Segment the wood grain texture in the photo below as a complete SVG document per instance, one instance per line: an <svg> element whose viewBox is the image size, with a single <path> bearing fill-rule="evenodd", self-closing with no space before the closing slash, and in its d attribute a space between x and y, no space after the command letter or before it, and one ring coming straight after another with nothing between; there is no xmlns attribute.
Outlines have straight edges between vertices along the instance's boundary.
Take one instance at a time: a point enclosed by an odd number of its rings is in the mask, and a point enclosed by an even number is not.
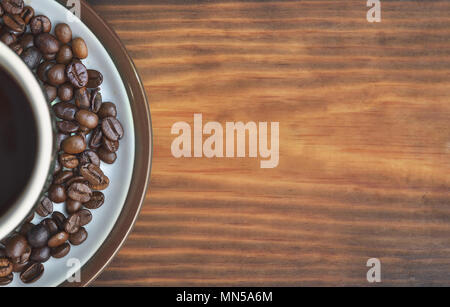
<svg viewBox="0 0 450 307"><path fill-rule="evenodd" d="M135 1L98 0L90 2L122 39L138 67L150 101L154 133L154 153L151 187L136 227L123 249L94 285L203 286L359 285L366 286L366 260L377 256L382 262L382 285L450 285L450 19L450 1L382 1L382 22L374 25L366 21L366 1L357 0L279 1ZM193 113L203 113L203 121L280 121L280 165L274 169L260 169L258 159L176 159L172 157L170 127L177 121L193 122Z"/></svg>

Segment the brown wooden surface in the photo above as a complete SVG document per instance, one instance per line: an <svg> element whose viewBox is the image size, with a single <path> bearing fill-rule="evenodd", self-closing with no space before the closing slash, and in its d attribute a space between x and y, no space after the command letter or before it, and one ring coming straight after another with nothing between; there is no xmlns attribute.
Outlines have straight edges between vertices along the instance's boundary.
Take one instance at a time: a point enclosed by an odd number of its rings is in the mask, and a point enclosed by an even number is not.
<svg viewBox="0 0 450 307"><path fill-rule="evenodd" d="M365 0L255 1L136 1L98 0L90 2L118 33L138 66L150 100L154 132L154 154L151 187L136 227L123 249L94 285L205 286L232 285L366 285L366 261L373 256L381 259L383 285L450 285L450 29L450 1L382 1L382 23L367 23ZM256 159L176 159L172 157L170 127L177 121L193 122L193 113L203 113L204 121L280 121L280 163L277 169L262 170Z"/></svg>

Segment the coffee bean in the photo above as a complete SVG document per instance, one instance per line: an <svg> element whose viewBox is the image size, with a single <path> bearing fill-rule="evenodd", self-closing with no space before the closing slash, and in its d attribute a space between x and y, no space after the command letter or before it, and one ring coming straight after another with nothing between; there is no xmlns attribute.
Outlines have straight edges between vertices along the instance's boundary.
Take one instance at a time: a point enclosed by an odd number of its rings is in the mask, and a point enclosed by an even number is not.
<svg viewBox="0 0 450 307"><path fill-rule="evenodd" d="M117 152L119 148L119 142L117 141L112 141L104 137L103 140L103 145L104 149L105 149L110 152Z"/></svg>
<svg viewBox="0 0 450 307"><path fill-rule="evenodd" d="M85 207L92 210L100 208L104 203L105 199L105 198L103 193L99 191L95 191L92 195L90 201L84 204L84 208Z"/></svg>
<svg viewBox="0 0 450 307"><path fill-rule="evenodd" d="M41 224L45 226L49 232L50 237L51 237L56 234L59 230L58 226L54 220L53 218L47 218L42 221Z"/></svg>
<svg viewBox="0 0 450 307"><path fill-rule="evenodd" d="M30 262L28 261L24 263L17 263L13 264L13 272L16 273L20 273L28 266Z"/></svg>
<svg viewBox="0 0 450 307"><path fill-rule="evenodd" d="M84 203L88 202L90 199L92 194L92 190L91 189L87 184L79 182L74 182L69 186L68 190L68 194L71 199L74 200Z"/></svg>
<svg viewBox="0 0 450 307"><path fill-rule="evenodd" d="M33 248L30 258L31 261L36 262L44 263L49 260L51 255L50 253L51 251L49 247L47 246L43 246L45 247L37 248Z"/></svg>
<svg viewBox="0 0 450 307"><path fill-rule="evenodd" d="M35 14L35 13L34 9L30 6L25 6L20 14L20 16L24 21L27 24L29 24L34 16Z"/></svg>
<svg viewBox="0 0 450 307"><path fill-rule="evenodd" d="M4 32L0 37L0 41L9 46L17 41L17 36L15 34L7 32Z"/></svg>
<svg viewBox="0 0 450 307"><path fill-rule="evenodd" d="M117 157L117 154L106 149L102 146L97 151L97 153L99 157L101 160L102 161L108 164L112 164L116 161Z"/></svg>
<svg viewBox="0 0 450 307"><path fill-rule="evenodd" d="M97 114L101 119L109 117L114 117L114 119L117 115L117 111L116 106L114 103L110 102L104 102L101 106Z"/></svg>
<svg viewBox="0 0 450 307"><path fill-rule="evenodd" d="M55 64L47 73L48 81L51 85L58 86L59 86L67 82L67 78L65 72L65 65L63 64Z"/></svg>
<svg viewBox="0 0 450 307"><path fill-rule="evenodd" d="M97 185L101 184L104 180L104 176L105 176L102 170L97 166L93 164L84 164L79 169L80 173L90 184Z"/></svg>
<svg viewBox="0 0 450 307"><path fill-rule="evenodd" d="M35 46L44 54L57 54L60 49L60 44L58 40L52 35L48 33L42 33L38 35L37 35L35 39Z"/></svg>
<svg viewBox="0 0 450 307"><path fill-rule="evenodd" d="M47 72L56 64L53 63L48 61L44 61L38 66L37 71L38 78L43 82L47 82L48 80Z"/></svg>
<svg viewBox="0 0 450 307"><path fill-rule="evenodd" d="M88 235L88 234L85 228L83 227L81 227L78 232L75 233L70 235L69 238L70 243L75 246L80 245L87 239Z"/></svg>
<svg viewBox="0 0 450 307"><path fill-rule="evenodd" d="M58 121L56 124L58 128L61 133L69 134L74 133L78 131L80 126L79 125L77 122L73 121Z"/></svg>
<svg viewBox="0 0 450 307"><path fill-rule="evenodd" d="M70 136L67 134L59 133L56 135L57 149L59 152L61 149L62 142ZM56 171L56 166L58 166L60 170L61 166L58 160L56 162L55 169Z"/></svg>
<svg viewBox="0 0 450 307"><path fill-rule="evenodd" d="M62 142L62 148L64 152L71 154L79 154L83 152L86 148L87 146L84 137L77 135L75 135L68 138Z"/></svg>
<svg viewBox="0 0 450 307"><path fill-rule="evenodd" d="M93 190L100 190L98 191L104 190L108 188L110 181L109 179L106 175L102 177L102 182L98 184L95 184L89 183L89 187Z"/></svg>
<svg viewBox="0 0 450 307"><path fill-rule="evenodd" d="M71 170L64 170L66 171L61 171L54 176L53 183L59 185L64 184L75 175L73 173Z"/></svg>
<svg viewBox="0 0 450 307"><path fill-rule="evenodd" d="M18 15L8 15L10 14L3 16L3 21L5 25L6 26L14 32L18 34L20 34L24 32L25 30L26 24L24 20Z"/></svg>
<svg viewBox="0 0 450 307"><path fill-rule="evenodd" d="M63 213L57 211L52 214L52 218L60 230L64 230L64 223L66 219L66 218Z"/></svg>
<svg viewBox="0 0 450 307"><path fill-rule="evenodd" d="M80 125L81 125L89 129L92 129L97 127L99 121L98 116L94 113L87 110L79 110L76 115L76 119Z"/></svg>
<svg viewBox="0 0 450 307"><path fill-rule="evenodd" d="M21 37L20 42L20 43L23 49L25 50L29 48L34 46L34 36L31 34L25 34Z"/></svg>
<svg viewBox="0 0 450 307"><path fill-rule="evenodd" d="M20 278L22 282L26 284L30 284L35 282L41 278L44 272L44 267L42 263L30 263L23 271L20 275Z"/></svg>
<svg viewBox="0 0 450 307"><path fill-rule="evenodd" d="M25 222L21 227L19 232L21 235L26 236L28 233L30 229L34 227L34 224L33 224L29 222ZM0 256L1 258L1 254Z"/></svg>
<svg viewBox="0 0 450 307"><path fill-rule="evenodd" d="M9 284L13 281L14 277L14 275L13 274L9 274L9 275L5 277L1 277L0 280L0 286L5 286Z"/></svg>
<svg viewBox="0 0 450 307"><path fill-rule="evenodd" d="M76 57L80 59L84 59L88 57L88 50L87 46L85 42L82 38L75 38L72 42L72 46L73 52L75 56Z"/></svg>
<svg viewBox="0 0 450 307"><path fill-rule="evenodd" d="M64 186L53 184L55 185L51 185L48 191L48 195L49 199L55 203L62 203L66 200L67 196Z"/></svg>
<svg viewBox="0 0 450 307"><path fill-rule="evenodd" d="M0 258L0 278L3 278L9 275L13 272L13 264L9 259L5 258Z"/></svg>
<svg viewBox="0 0 450 307"><path fill-rule="evenodd" d="M53 86L48 84L44 84L44 92L47 98L47 101L50 102L54 101L56 99L57 95L57 88Z"/></svg>
<svg viewBox="0 0 450 307"><path fill-rule="evenodd" d="M55 34L59 41L63 43L63 44L67 44L72 41L72 33L71 29L68 25L64 23L59 23L61 24L56 25L55 30Z"/></svg>
<svg viewBox="0 0 450 307"><path fill-rule="evenodd" d="M35 47L31 47L27 49L20 56L27 66L32 70L33 70L39 65L41 60L42 60L42 55L40 51Z"/></svg>
<svg viewBox="0 0 450 307"><path fill-rule="evenodd" d="M63 101L66 102L72 100L74 92L73 91L73 87L71 84L67 83L65 83L58 88L58 96L62 102Z"/></svg>
<svg viewBox="0 0 450 307"><path fill-rule="evenodd" d="M43 197L40 202L36 210L36 212L39 216L44 217L48 216L48 215L52 214L53 210L53 204L49 198L47 197Z"/></svg>
<svg viewBox="0 0 450 307"><path fill-rule="evenodd" d="M70 154L64 153L60 155L59 160L61 165L66 168L71 169L78 167L79 163L77 156Z"/></svg>
<svg viewBox="0 0 450 307"><path fill-rule="evenodd" d="M56 53L50 53L52 54L48 53L50 54L43 54L44 61L45 60L50 61L54 61L56 58Z"/></svg>
<svg viewBox="0 0 450 307"><path fill-rule="evenodd" d="M77 232L80 228L80 220L81 222L80 216L76 213L75 213L71 215L66 219L64 229L68 234L73 234Z"/></svg>
<svg viewBox="0 0 450 307"><path fill-rule="evenodd" d="M48 17L41 15L32 18L30 23L30 27L31 31L34 35L37 35L41 33L47 33L51 31L52 24Z"/></svg>
<svg viewBox="0 0 450 307"><path fill-rule="evenodd" d="M20 262L20 257L30 249L30 248L26 239L25 236L19 234L15 234L8 238L8 239L5 245L6 253L9 259L10 259L15 263Z"/></svg>
<svg viewBox="0 0 450 307"><path fill-rule="evenodd" d="M67 102L62 102L58 103L53 106L53 110L56 116L61 119L69 121L71 121L75 120L75 116L78 111L78 109L74 104Z"/></svg>
<svg viewBox="0 0 450 307"><path fill-rule="evenodd" d="M80 218L79 222L79 226L84 226L88 224L92 221L92 215L90 211L86 209L83 209L76 213L79 217Z"/></svg>
<svg viewBox="0 0 450 307"><path fill-rule="evenodd" d="M86 67L80 62L77 62L73 61L73 62L67 65L66 72L67 77L74 87L79 88L84 87L87 85L88 79L88 75Z"/></svg>
<svg viewBox="0 0 450 307"><path fill-rule="evenodd" d="M53 175L55 175L59 172L61 171L61 165L60 165L58 160L54 161L54 166ZM61 142L62 141L58 140L58 137L62 134L57 134L57 142L59 142L59 143L57 143L58 152L60 149L60 142Z"/></svg>
<svg viewBox="0 0 450 307"><path fill-rule="evenodd" d="M47 228L43 225L39 224L34 226L34 227L30 229L27 235L27 240L30 246L34 248L39 248L47 245L47 242L49 238L49 232Z"/></svg>
<svg viewBox="0 0 450 307"><path fill-rule="evenodd" d="M52 236L48 242L48 246L52 248L54 248L60 246L66 242L69 238L69 234L67 232L63 231L61 231Z"/></svg>
<svg viewBox="0 0 450 307"><path fill-rule="evenodd" d="M100 159L96 153L94 151L90 150L87 150L81 154L79 159L81 165L91 163L97 166L100 166Z"/></svg>
<svg viewBox="0 0 450 307"><path fill-rule="evenodd" d="M99 127L95 129L91 136L89 143L90 148L94 149L98 148L102 145L103 135L101 127Z"/></svg>
<svg viewBox="0 0 450 307"><path fill-rule="evenodd" d="M21 14L23 10L24 6L24 4L23 0L3 0L1 4L5 11L10 14Z"/></svg>
<svg viewBox="0 0 450 307"><path fill-rule="evenodd" d="M74 177L70 179L70 180L66 182L66 186L70 187L73 183L81 183L88 184L86 180L83 176L74 176Z"/></svg>
<svg viewBox="0 0 450 307"><path fill-rule="evenodd" d="M52 257L58 259L65 257L70 251L71 248L69 243L65 243L55 248L52 248L51 253Z"/></svg>
<svg viewBox="0 0 450 307"><path fill-rule="evenodd" d="M75 89L75 103L78 108L83 109L89 109L90 107L90 95L88 91L85 87L81 87L83 88Z"/></svg>
<svg viewBox="0 0 450 307"><path fill-rule="evenodd" d="M81 209L83 204L81 202L70 199L69 198L66 202L66 211L70 214L76 213L77 212Z"/></svg>
<svg viewBox="0 0 450 307"><path fill-rule="evenodd" d="M56 55L56 59L57 63L65 64L69 64L72 60L73 59L73 55L71 47L67 45L63 45L57 53Z"/></svg>
<svg viewBox="0 0 450 307"><path fill-rule="evenodd" d="M101 107L102 103L102 96L100 92L99 93L99 88L97 88L91 92L90 105L92 112L97 113Z"/></svg>
<svg viewBox="0 0 450 307"><path fill-rule="evenodd" d="M107 117L103 119L102 124L102 129L103 135L112 141L116 141L122 138L124 134L123 128L120 122L120 121L113 117Z"/></svg>
<svg viewBox="0 0 450 307"><path fill-rule="evenodd" d="M87 86L89 88L96 88L100 86L103 82L103 76L99 71L95 70L88 70L88 76L89 80Z"/></svg>

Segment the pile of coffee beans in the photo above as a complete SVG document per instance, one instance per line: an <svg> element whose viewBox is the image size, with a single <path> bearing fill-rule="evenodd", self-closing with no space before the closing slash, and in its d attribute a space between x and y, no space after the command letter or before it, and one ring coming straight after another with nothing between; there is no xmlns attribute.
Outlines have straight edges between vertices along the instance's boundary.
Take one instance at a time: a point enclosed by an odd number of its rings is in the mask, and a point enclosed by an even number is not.
<svg viewBox="0 0 450 307"><path fill-rule="evenodd" d="M9 285L17 272L22 283L34 283L44 274L44 263L51 258L63 258L70 252L71 246L81 245L89 237L85 227L92 219L91 210L101 207L105 201L103 192L109 185L110 181L101 168L101 162L111 164L116 161L119 141L124 135L123 127L117 117L116 104L109 102L103 102L100 87L103 82L103 76L99 71L87 69L81 60L88 58L88 48L82 37L74 37L69 25L62 23L56 25L52 34L52 21L47 17L36 13L33 8L24 4L23 0L2 0L0 8L1 25L0 40L16 52L36 75L41 84L56 117L58 133L57 138L58 156L53 176L53 182L35 210L41 221L37 224L33 224L35 213L33 212L17 232L2 240L0 244L0 285ZM65 204L65 210L54 211L54 204Z"/></svg>

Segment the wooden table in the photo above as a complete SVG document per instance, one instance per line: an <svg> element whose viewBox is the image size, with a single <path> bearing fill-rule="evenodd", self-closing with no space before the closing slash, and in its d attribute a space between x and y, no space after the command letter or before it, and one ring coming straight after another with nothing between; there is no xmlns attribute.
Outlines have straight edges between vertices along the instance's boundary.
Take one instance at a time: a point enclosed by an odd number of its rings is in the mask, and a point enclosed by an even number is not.
<svg viewBox="0 0 450 307"><path fill-rule="evenodd" d="M143 209L134 231L119 254L94 285L207 286L371 285L366 281L367 259L375 257L381 260L382 285L450 285L450 9L450 1L382 1L382 23L368 23L366 0L253 1L97 0L90 2L118 33L134 59L145 85L151 106L154 134L154 153L151 186ZM175 159L171 153L171 126L180 120L193 124L193 113L202 113L204 121L280 122L280 162L278 168L261 170L258 159L194 158Z"/></svg>

